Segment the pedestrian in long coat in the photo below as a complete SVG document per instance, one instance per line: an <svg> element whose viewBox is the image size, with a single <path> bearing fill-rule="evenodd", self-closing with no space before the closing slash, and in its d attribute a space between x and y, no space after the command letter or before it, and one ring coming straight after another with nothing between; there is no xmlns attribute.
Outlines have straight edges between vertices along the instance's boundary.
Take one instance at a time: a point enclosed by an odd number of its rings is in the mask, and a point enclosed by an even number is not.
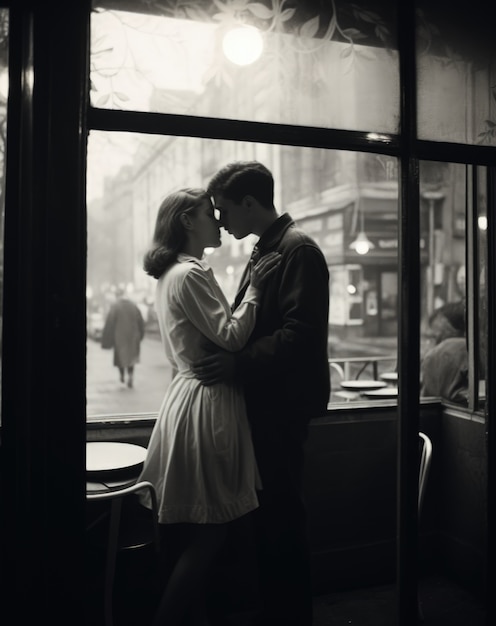
<svg viewBox="0 0 496 626"><path fill-rule="evenodd" d="M125 383L125 375L127 372L127 384L129 388L133 387L134 366L139 362L141 342L144 336L145 324L141 313L136 304L126 297L124 291L117 292L118 299L111 307L106 319L102 335L102 349L113 349L113 363L119 370L121 382Z"/></svg>

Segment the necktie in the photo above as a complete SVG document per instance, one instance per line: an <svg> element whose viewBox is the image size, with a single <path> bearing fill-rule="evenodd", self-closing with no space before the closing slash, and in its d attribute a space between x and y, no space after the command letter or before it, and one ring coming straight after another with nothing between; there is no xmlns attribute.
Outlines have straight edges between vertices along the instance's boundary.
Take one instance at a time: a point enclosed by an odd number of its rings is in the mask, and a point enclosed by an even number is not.
<svg viewBox="0 0 496 626"><path fill-rule="evenodd" d="M257 245L255 245L253 249L251 254L249 263L250 271L250 275L253 268L256 264L260 258L261 254L261 252Z"/></svg>

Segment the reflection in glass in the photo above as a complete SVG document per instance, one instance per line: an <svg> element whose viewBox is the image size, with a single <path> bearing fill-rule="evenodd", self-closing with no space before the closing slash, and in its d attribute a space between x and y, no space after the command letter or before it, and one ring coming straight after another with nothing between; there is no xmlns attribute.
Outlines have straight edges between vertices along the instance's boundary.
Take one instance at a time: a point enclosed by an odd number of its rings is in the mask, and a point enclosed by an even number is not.
<svg viewBox="0 0 496 626"><path fill-rule="evenodd" d="M399 111L399 73L397 52L395 48L394 15L388 3L380 2L376 11L370 2L352 4L341 1L322 3L319 10L304 1L291 8L276 0L270 0L264 5L256 0L239 3L226 3L191 0L184 9L181 5L159 9L157 3L152 14L148 3L134 2L137 12L103 10L96 1L91 23L91 104L100 108L157 112L394 133L398 131ZM238 32L241 27L243 32L257 37L257 52L252 44L242 45ZM236 45L234 49L228 44L234 37Z"/></svg>
<svg viewBox="0 0 496 626"><path fill-rule="evenodd" d="M421 162L421 312L422 322L421 343L422 371L422 395L439 397L476 410L483 407L485 396L485 377L487 369L487 297L486 288L487 246L487 184L485 168L477 168L473 181L467 178L466 165L447 163ZM468 281L473 275L475 283L470 290ZM474 225L475 237L472 243L472 225ZM472 299L473 305L466 306Z"/></svg>
<svg viewBox="0 0 496 626"><path fill-rule="evenodd" d="M465 224L466 206L466 173L464 165L432 162L422 162L420 168L421 294L421 395L438 397L467 406L469 390L466 307L466 228Z"/></svg>
<svg viewBox="0 0 496 626"><path fill-rule="evenodd" d="M154 311L155 281L146 275L142 268L143 255L151 242L156 213L163 197L172 190L188 186L205 186L218 168L232 160L260 160L276 173L275 205L280 213L288 212L299 225L314 238L323 250L329 265L331 297L329 325L329 357L337 366L332 368L334 390L339 392L341 378L379 379L381 372L394 370L396 362L397 304L397 221L398 199L397 163L395 159L373 154L191 138L91 131L88 145L88 247L87 272L88 334L87 413L89 417L108 413L157 412L171 375L161 351ZM139 305L146 322L147 331L132 394L121 388L113 367L111 354L100 346L102 323L120 287ZM251 236L239 241L222 230L222 247L209 252L208 259L229 301L234 299L240 277L257 237ZM374 246L366 255L359 254L349 246L362 226ZM342 401L342 397L333 394L332 401Z"/></svg>
<svg viewBox="0 0 496 626"><path fill-rule="evenodd" d="M422 511L420 534L431 523L438 529L437 545L429 544L428 555L435 568L446 573L448 580L457 581L463 589L475 595L477 605L484 594L487 546L486 512L487 500L487 429L482 411L484 400L484 371L486 358L487 324L485 271L487 261L485 235L486 199L485 168L480 171L464 164L420 162L421 290L421 395L443 402L422 425L433 436L433 461L438 463L437 482L429 478L432 500L431 521L427 510ZM485 623L485 610L481 607L465 618L467 623ZM452 607L452 598L440 596L436 609L445 616Z"/></svg>
<svg viewBox="0 0 496 626"><path fill-rule="evenodd" d="M487 250L487 216L488 212L487 203L488 192L487 169L483 167L478 167L476 177L476 191L475 195L477 200L476 214L477 234L477 269L478 283L475 287L476 291L476 299L477 325L478 335L475 342L478 352L475 369L477 385L475 392L476 398L476 408L485 406L488 365L488 354L487 350L488 340L488 322L487 261L488 257Z"/></svg>

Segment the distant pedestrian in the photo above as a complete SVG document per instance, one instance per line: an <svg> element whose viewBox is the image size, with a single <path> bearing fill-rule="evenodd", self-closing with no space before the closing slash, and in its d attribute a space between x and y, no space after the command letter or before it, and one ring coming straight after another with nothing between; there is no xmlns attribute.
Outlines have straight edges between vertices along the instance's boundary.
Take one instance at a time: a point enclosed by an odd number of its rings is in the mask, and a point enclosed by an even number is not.
<svg viewBox="0 0 496 626"><path fill-rule="evenodd" d="M127 372L127 387L133 388L134 367L139 361L141 340L143 340L145 326L142 314L137 306L126 295L123 289L119 289L116 294L118 299L111 307L107 316L102 334L102 340L101 344L103 349L113 349L113 364L119 369L120 381L126 383L125 376Z"/></svg>

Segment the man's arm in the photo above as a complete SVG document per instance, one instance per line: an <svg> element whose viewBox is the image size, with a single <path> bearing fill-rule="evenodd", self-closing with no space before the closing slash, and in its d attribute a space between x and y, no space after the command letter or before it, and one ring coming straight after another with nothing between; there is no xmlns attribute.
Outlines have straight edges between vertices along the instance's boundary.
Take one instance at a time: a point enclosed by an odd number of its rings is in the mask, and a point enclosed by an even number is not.
<svg viewBox="0 0 496 626"><path fill-rule="evenodd" d="M283 261L278 285L270 287L278 290L278 311L273 311L269 323L273 331L256 339L239 352L228 354L218 350L196 363L192 370L203 384L209 385L221 382L232 382L236 377L245 380L249 379L266 378L276 367L279 371L294 368L295 363L305 363L305 359L311 358L323 341L327 344L328 313L329 301L329 276L326 262L320 250L314 246L304 244L292 252L288 259Z"/></svg>
<svg viewBox="0 0 496 626"><path fill-rule="evenodd" d="M196 377L200 380L203 385L208 386L220 383L232 383L236 377L236 353L226 351L218 349L200 360L194 365L191 368Z"/></svg>

